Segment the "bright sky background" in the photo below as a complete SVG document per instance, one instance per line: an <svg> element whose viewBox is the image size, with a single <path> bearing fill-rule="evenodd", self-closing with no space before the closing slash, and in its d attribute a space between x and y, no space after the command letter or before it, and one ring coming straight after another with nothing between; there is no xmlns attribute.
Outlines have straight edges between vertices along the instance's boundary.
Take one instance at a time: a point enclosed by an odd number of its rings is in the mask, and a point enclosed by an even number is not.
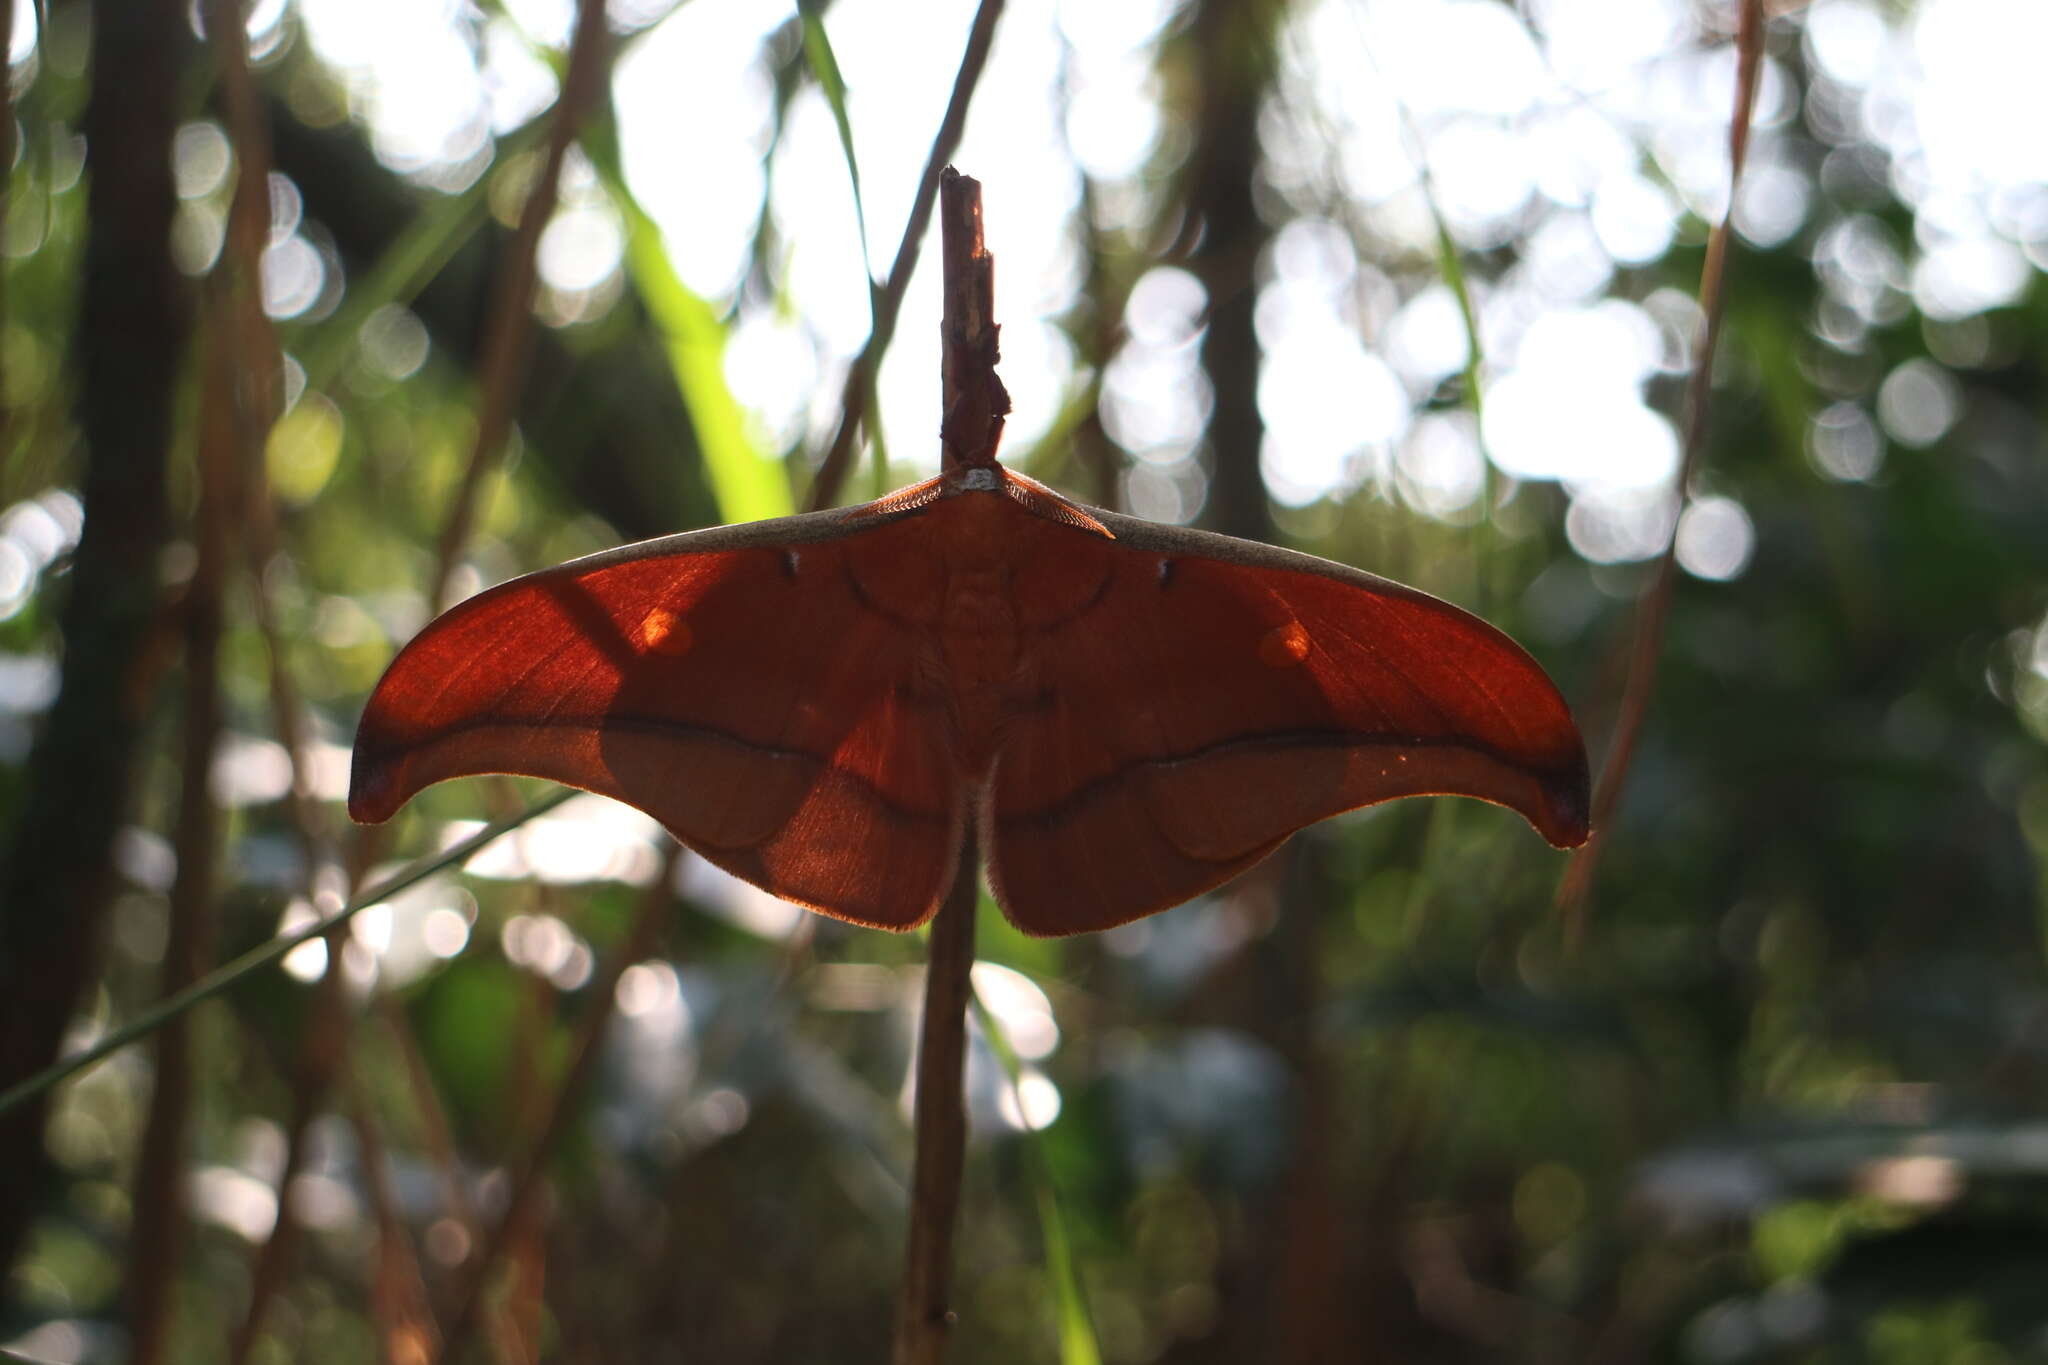
<svg viewBox="0 0 2048 1365"><path fill-rule="evenodd" d="M1617 269L1659 258L1688 220L1721 211L1733 54L1724 39L1700 40L1682 0L1529 0L1520 13L1489 0L1323 0L1303 6L1283 41L1284 81L1261 129L1278 188L1332 216L1298 218L1274 243L1257 316L1267 355L1258 393L1269 431L1262 461L1275 496L1299 504L1371 483L1431 515L1461 519L1481 489L1481 448L1502 474L1567 483L1574 547L1595 561L1645 558L1669 532L1677 442L1668 419L1643 404L1645 381L1687 365L1688 301L1609 297ZM730 301L764 194L788 246L788 308L741 307L727 374L766 444L828 431L845 366L866 337L867 303L851 196L830 112L814 90L801 95L765 175L770 93L761 44L790 12L755 0L693 0L663 17L660 0L613 6L614 22L643 32L615 74L628 173L692 287ZM1920 214L1914 242L1895 242L1873 218L1848 218L1817 237L1814 251L1843 307L1823 323L1852 332L1881 322L1909 296L1935 318L1963 319L2018 297L2048 254L2048 91L2033 66L2048 44L2048 7L2031 0L1926 0L1902 23L1873 0L1818 0L1800 19L1817 81L1808 120L1837 130L1844 177L1863 138L1890 152L1892 184ZM1147 53L1171 7L1162 0L1013 0L956 161L985 182L1016 450L1042 435L1077 378L1072 352L1052 322L1079 285L1071 224L1083 173L1096 178L1111 221L1131 219L1161 124ZM300 0L310 39L350 81L353 105L387 162L430 183L463 184L484 169L489 132L513 127L552 99L553 79L508 22L476 23L459 0ZM950 85L973 6L926 6L912 25L891 0L840 0L827 21L847 81L876 270L886 268ZM1205 300L1191 276L1162 268L1132 295L1129 342L1105 375L1107 429L1136 457L1127 492L1135 511L1174 520L1198 511L1190 465L1208 404L1193 352ZM1430 192L1459 244L1474 250L1520 241L1519 264L1479 290L1487 420L1419 415L1419 403L1465 363L1463 321L1434 272ZM881 381L883 421L897 459L936 464L936 273L927 252ZM1796 115L1776 65L1766 72L1759 133L1737 220L1751 241L1772 245L1800 232L1815 207L1811 181L1782 161L1775 132ZM551 320L572 320L618 270L619 235L608 206L573 193L542 250ZM1725 499L1689 538L1696 573L1739 573L1751 530L1739 506ZM533 40L564 42L572 0L511 0L507 9ZM1883 452L1829 462L1845 416L1815 433L1817 464L1833 477L1870 477ZM1377 263L1360 263L1351 245L1359 231L1382 245ZM1910 418L1890 439L1925 444Z"/></svg>
<svg viewBox="0 0 2048 1365"><path fill-rule="evenodd" d="M1278 233L1261 273L1263 468L1275 497L1296 505L1365 488L1447 521L1472 519L1485 471L1566 485L1572 546L1596 563L1652 556L1673 527L1677 441L1669 418L1644 403L1647 382L1685 371L1696 310L1684 293L1616 294L1617 271L1652 261L1723 208L1733 55L1725 34L1695 33L1689 0L1304 0L1281 41L1282 78L1260 125L1272 186L1301 212ZM1803 110L1776 62L1769 63L1736 224L1755 244L1801 243L1826 286L1815 332L1849 349L1914 306L1940 326L1936 355L1889 374L1874 404L1836 403L1813 418L1806 454L1825 478L1877 477L1890 447L1932 445L1960 411L1952 374L1989 343L1980 313L2016 301L2048 265L2047 6L2038 0L1924 0L1901 16L1878 0L1817 0L1794 16L1813 77ZM628 175L690 286L731 308L764 196L785 244L784 299L738 301L725 370L765 449L821 440L870 320L852 197L832 118L814 88L798 96L770 166L767 39L793 12L758 0L611 0L613 25L633 35L613 82ZM1084 375L1056 325L1081 287L1073 221L1084 176L1092 178L1102 227L1143 222L1147 167L1163 128L1150 56L1172 0L1011 0L956 161L984 181L1016 452L1041 437ZM566 42L574 0L505 0L509 18L484 19L463 0L297 0L305 35L347 85L350 105L383 161L429 187L464 188L490 168L494 139L551 104L555 79L533 47ZM889 262L955 71L973 5L921 6L912 25L894 0L838 0L827 21L849 90L875 269ZM1138 514L1178 521L1198 513L1203 481L1195 460L1210 400L1195 357L1206 300L1193 276L1161 266L1130 294L1126 340L1103 374L1104 427L1132 455L1125 500ZM620 227L588 169L571 162L560 213L541 243L542 317L560 326L595 315L620 293ZM881 414L894 457L922 469L937 463L936 256L926 251L881 379ZM1437 269L1431 198L1462 249L1514 248L1511 268L1477 284L1486 416L1424 411L1427 399L1466 363L1465 324ZM229 150L217 127L198 122L179 134L179 258L199 270L218 248ZM300 228L296 190L280 179L265 292L278 317L332 306L331 266ZM0 512L0 617L17 610L65 542L62 493ZM1696 575L1729 578L1747 564L1753 532L1741 505L1725 497L1685 511L1680 561ZM395 380L419 368L430 340L408 312L385 309L363 330L363 359ZM1798 119L1831 148L1819 170L1829 205L1780 138ZM249 22L259 58L287 36L286 0L261 0ZM304 450L332 465L340 414L316 394ZM1859 208L1891 193L1916 212L1909 240ZM34 7L19 5L11 51L33 79ZM300 471L317 490L328 465Z"/></svg>

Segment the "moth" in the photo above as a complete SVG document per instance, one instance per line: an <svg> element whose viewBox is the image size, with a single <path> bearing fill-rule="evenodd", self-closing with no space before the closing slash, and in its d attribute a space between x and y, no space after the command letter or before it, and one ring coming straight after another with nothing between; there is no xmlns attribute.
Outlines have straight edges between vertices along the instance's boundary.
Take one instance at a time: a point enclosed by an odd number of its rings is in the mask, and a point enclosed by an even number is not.
<svg viewBox="0 0 2048 1365"><path fill-rule="evenodd" d="M698 531L635 544L511 580L454 606L401 651L370 698L356 742L349 808L357 821L385 821L424 786L468 774L506 773L548 778L638 806L703 858L776 895L857 924L907 931L935 913L972 830L1002 910L1024 932L1047 937L1103 929L1182 903L1258 863L1298 829L1336 813L1399 797L1452 793L1511 807L1560 848L1586 839L1589 779L1582 739L1557 688L1524 649L1477 617L1417 590L1308 554L1086 508L999 464L987 453L873 504Z"/></svg>

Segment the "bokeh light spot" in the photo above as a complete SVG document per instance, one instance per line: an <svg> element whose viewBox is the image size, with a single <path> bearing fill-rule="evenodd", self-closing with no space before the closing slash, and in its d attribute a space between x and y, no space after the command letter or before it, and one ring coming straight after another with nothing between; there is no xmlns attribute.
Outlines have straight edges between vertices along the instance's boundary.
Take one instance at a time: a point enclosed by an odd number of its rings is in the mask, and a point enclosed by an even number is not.
<svg viewBox="0 0 2048 1365"><path fill-rule="evenodd" d="M293 236L269 246L262 254L259 265L263 304L266 313L273 318L289 319L306 312L319 299L326 280L326 266L320 254L304 237Z"/></svg>
<svg viewBox="0 0 2048 1365"><path fill-rule="evenodd" d="M427 358L431 342L426 327L410 310L395 304L386 304L375 310L363 323L357 334L363 361L374 373L394 381L406 379L419 370Z"/></svg>
<svg viewBox="0 0 2048 1365"><path fill-rule="evenodd" d="M1566 517L1566 536L1576 552L1592 563L1619 563L1645 560L1661 553L1668 544L1676 517L1675 496L1666 488L1599 486L1584 489L1574 496Z"/></svg>
<svg viewBox="0 0 2048 1365"><path fill-rule="evenodd" d="M181 126L173 138L173 166L177 194L182 199L196 199L211 194L225 182L232 160L228 139L219 126L211 121L198 121Z"/></svg>
<svg viewBox="0 0 2048 1365"><path fill-rule="evenodd" d="M566 292L583 292L594 288L619 269L623 248L623 236L615 214L595 207L579 207L557 214L547 227L538 246L537 266L543 281L552 288Z"/></svg>
<svg viewBox="0 0 2048 1365"><path fill-rule="evenodd" d="M1827 478L1840 482L1861 482L1874 478L1883 463L1883 439L1869 413L1855 403L1839 402L1829 406L1813 417L1808 430L1807 449L1814 466Z"/></svg>
<svg viewBox="0 0 2048 1365"><path fill-rule="evenodd" d="M1396 454L1397 485L1405 501L1423 513L1443 521L1468 522L1484 483L1485 469L1473 418L1467 413L1428 414L1418 420Z"/></svg>
<svg viewBox="0 0 2048 1365"><path fill-rule="evenodd" d="M308 393L272 429L266 444L266 466L272 486L279 497L291 503L304 504L316 497L334 472L341 452L345 424L338 408L322 394Z"/></svg>
<svg viewBox="0 0 2048 1365"><path fill-rule="evenodd" d="M1564 310L1542 315L1528 327L1517 350L1515 368L1488 392L1483 425L1487 450L1498 467L1517 478L1595 482L1616 487L1652 487L1667 483L1677 468L1678 444L1668 420L1643 405L1639 382L1657 367L1663 336L1654 320L1638 306L1613 300L1592 308Z"/></svg>
<svg viewBox="0 0 2048 1365"><path fill-rule="evenodd" d="M1675 552L1679 565L1695 577L1723 582L1739 576L1748 564L1755 547L1754 525L1741 504L1728 497L1710 496L1694 500L1683 512L1677 527Z"/></svg>
<svg viewBox="0 0 2048 1365"><path fill-rule="evenodd" d="M1916 359L1901 364L1886 377L1878 392L1877 412L1887 434L1901 445L1922 449L1940 440L1954 423L1960 410L1961 392L1952 374L1930 360Z"/></svg>

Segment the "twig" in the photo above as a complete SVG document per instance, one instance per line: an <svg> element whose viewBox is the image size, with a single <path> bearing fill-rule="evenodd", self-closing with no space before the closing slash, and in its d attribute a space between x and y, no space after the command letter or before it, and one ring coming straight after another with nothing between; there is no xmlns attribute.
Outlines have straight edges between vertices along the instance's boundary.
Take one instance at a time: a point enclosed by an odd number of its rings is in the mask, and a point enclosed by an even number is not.
<svg viewBox="0 0 2048 1365"><path fill-rule="evenodd" d="M976 834L971 820L963 838L954 882L932 925L916 1071L913 1167L905 1264L897 1311L893 1365L936 1365L942 1359L952 1318L949 1306L954 1231L967 1130L962 1098L966 1013L970 1001L979 864ZM942 320L943 463L948 472L993 462L1009 399L995 373L998 331L993 315L993 259L983 246L981 184L947 166L940 173L944 312Z"/></svg>
<svg viewBox="0 0 2048 1365"><path fill-rule="evenodd" d="M373 1316L382 1344L382 1359L396 1363L428 1359L439 1346L439 1335L430 1309L418 1259L397 1206L381 1134L359 1074L350 1086L350 1114L357 1140L360 1168L377 1230L377 1245L371 1295Z"/></svg>
<svg viewBox="0 0 2048 1365"><path fill-rule="evenodd" d="M873 330L847 376L839 424L813 483L808 505L813 511L833 504L844 482L859 429L867 419L867 398L882 358L893 337L903 298L916 265L942 171L957 147L971 99L987 59L1003 0L981 0L956 75L949 102L922 173L917 193L887 280L876 299Z"/></svg>
<svg viewBox="0 0 2048 1365"><path fill-rule="evenodd" d="M950 1307L953 1232L957 1216L966 1134L963 1088L965 1053L965 1012L970 1000L980 860L971 823L955 880L931 927L914 1096L914 1157L904 1271L898 1300L893 1365L937 1365L943 1357L953 1319Z"/></svg>
<svg viewBox="0 0 2048 1365"><path fill-rule="evenodd" d="M483 479L497 464L510 427L512 407L531 346L538 240L555 211L561 167L582 118L599 90L608 46L603 0L579 0L577 22L540 174L528 194L514 235L507 247L483 340L476 441L438 544L438 572L429 599L437 610L447 605L445 599L461 549L467 541Z"/></svg>
<svg viewBox="0 0 2048 1365"><path fill-rule="evenodd" d="M993 256L983 246L981 184L948 166L940 173L943 277L941 465L948 471L993 464L1011 402L995 368L999 355L999 329L994 320Z"/></svg>
<svg viewBox="0 0 2048 1365"><path fill-rule="evenodd" d="M442 1197L449 1212L467 1233L474 1234L478 1222L460 1173L455 1143L445 1107L440 1102L416 1032L411 1026L398 997L389 992L381 992L375 1007L400 1055L427 1153L441 1180Z"/></svg>
<svg viewBox="0 0 2048 1365"><path fill-rule="evenodd" d="M275 1215L269 1234L255 1253L249 1275L248 1303L232 1334L226 1359L230 1365L243 1365L253 1354L270 1304L283 1287L297 1241L298 1221L293 1213L291 1193L309 1160L309 1136L333 1071L330 1048L324 1051L316 1044L303 1048L293 1086L293 1107L285 1135L285 1159L277 1175ZM327 969L307 1032L314 1039L333 1039L337 1034L327 1019L326 998L338 992L343 973L336 940L330 938Z"/></svg>
<svg viewBox="0 0 2048 1365"><path fill-rule="evenodd" d="M579 793L566 787L512 816L501 819L436 855L419 860L356 897L334 915L257 946L113 1030L94 1045L66 1057L0 1093L0 1113L6 1113L154 1031L203 1000L213 997L314 939L333 932L365 908L387 900L450 866L463 862L502 835L561 805Z"/></svg>
<svg viewBox="0 0 2048 1365"><path fill-rule="evenodd" d="M444 597L464 544L485 473L494 465L508 426L512 398L530 341L537 241L553 212L561 164L602 69L602 4L585 2L569 58L568 70L552 122L544 168L528 197L506 260L484 344L477 442L439 544L431 597L438 606ZM246 1311L233 1340L230 1361L236 1365L250 1357L270 1301L282 1286L296 1231L284 1191L304 1160L304 1142L350 1049L348 1004L339 977L339 956L344 940L338 927L328 943L330 969L317 989L297 1072L277 1221L257 1256ZM289 802L311 880L326 856L327 841L302 770L303 739L296 688L291 683L262 574L275 550L271 499L250 498L256 622L269 647L274 726L291 759L293 778ZM247 146L243 184L253 175L259 193L269 151L240 52L224 62L224 86L239 148ZM375 858L381 833L358 831L348 857L351 884ZM259 308L249 333L252 366L262 360L275 370L275 347L257 332L264 325ZM260 462L253 462L252 485L261 480ZM421 1108L434 1107L431 1095L422 1095ZM232 9L224 0L212 0L218 10Z"/></svg>
<svg viewBox="0 0 2048 1365"><path fill-rule="evenodd" d="M1640 599L1627 677L1615 729L1591 807L1591 837L1575 854L1560 884L1557 903L1566 918L1565 937L1575 943L1583 930L1584 912L1612 814L1627 778L1655 682L1676 575L1677 521L1650 584ZM1739 58L1734 112L1730 130L1730 177L1727 209L1709 238L1698 291L1703 317L1685 399L1683 458L1673 486L1681 508L1704 453L1713 366L1722 320L1726 265L1736 198L1745 159L1763 50L1765 17L1762 0L1743 0L1737 36Z"/></svg>
<svg viewBox="0 0 2048 1365"><path fill-rule="evenodd" d="M277 514L261 452L283 403L280 352L262 303L259 266L272 227L268 183L271 154L269 130L250 71L240 5L234 0L206 0L207 31L216 57L224 112L233 139L238 167L224 252L214 275L227 302L224 318L239 380L232 414L239 511L249 578L252 617L265 644L273 729L286 754L290 776L285 809L301 849L301 889L310 904L318 905L322 868L333 860L331 839L307 772L302 710L265 576L277 553ZM278 1216L253 1258L247 1302L229 1343L229 1365L240 1365L254 1352L272 1300L283 1290L299 1227L288 1192L307 1161L309 1135L348 1050L349 1006L339 965L347 930L338 924L327 936L329 970L316 987L292 1076L292 1106L277 1191ZM359 847L353 866L367 866L373 851Z"/></svg>
<svg viewBox="0 0 2048 1365"><path fill-rule="evenodd" d="M171 893L162 975L166 995L191 984L212 960L216 931L215 884L221 819L211 789L211 767L222 724L219 669L233 456L236 369L227 308L216 305L205 346L206 366L198 438L198 502L194 519L195 565L181 604L185 663L181 773L175 834L176 874ZM182 1017L170 1020L156 1038L153 1083L138 1163L126 1303L132 1360L137 1365L155 1365L166 1358L175 1304L174 1294L188 1222L184 1170L194 1074L190 1021ZM224 291L215 290L215 304L225 304Z"/></svg>
<svg viewBox="0 0 2048 1365"><path fill-rule="evenodd" d="M437 1174L443 1207L462 1232L465 1247L477 1247L482 1241L479 1221L460 1170L450 1124L414 1030L397 995L385 990L377 993L373 1007L386 1026L392 1045L398 1048L414 1110L412 1117L419 1128L429 1163ZM440 1332L430 1310L423 1310L419 1324L430 1333L431 1349L412 1359L430 1360L442 1349ZM506 1324L494 1318L487 1331L498 1361L509 1361L515 1358L505 1347ZM359 1050L354 1056L353 1083L358 1105L367 1105L366 1064Z"/></svg>
<svg viewBox="0 0 2048 1365"><path fill-rule="evenodd" d="M232 353L237 385L231 410L233 461L253 617L266 648L273 726L287 756L291 780L286 796L288 814L301 846L303 891L314 905L321 846L318 818L303 768L303 743L295 695L265 577L276 551L274 507L267 491L262 448L281 406L281 369L277 346L261 301L260 260L271 231L269 133L249 71L241 7L235 0L206 0L206 32L216 60L222 106L233 140L237 166L224 247L211 281L223 304L218 321ZM328 941L330 971L318 988L295 1075L284 1162L277 1181L277 1216L252 1260L248 1300L231 1336L227 1360L239 1365L253 1352L270 1303L281 1289L297 1239L290 1191L306 1160L306 1138L325 1092L343 1013L338 955L342 941L339 930Z"/></svg>
<svg viewBox="0 0 2048 1365"><path fill-rule="evenodd" d="M245 34L238 0L207 0L206 27L217 61L224 110L231 134L237 168L223 253L214 274L224 280L227 306L224 322L231 338L238 381L234 436L236 486L255 622L266 644L274 724L293 774L288 796L309 877L319 852L317 808L304 772L300 715L265 577L276 550L276 515L268 490L262 449L282 403L282 369L279 349L261 298L260 261L272 226L268 182L272 162L269 130L248 66Z"/></svg>
<svg viewBox="0 0 2048 1365"><path fill-rule="evenodd" d="M625 970L646 957L652 950L673 896L674 874L681 847L672 845L657 875L642 895L627 937L615 951L604 973L587 988L591 992L572 1047L572 1059L553 1095L541 1130L522 1160L504 1214L489 1241L472 1262L465 1287L441 1352L433 1359L446 1361L456 1358L474 1327L493 1269L517 1239L536 1208L547 1165L594 1070L615 1003L618 983Z"/></svg>

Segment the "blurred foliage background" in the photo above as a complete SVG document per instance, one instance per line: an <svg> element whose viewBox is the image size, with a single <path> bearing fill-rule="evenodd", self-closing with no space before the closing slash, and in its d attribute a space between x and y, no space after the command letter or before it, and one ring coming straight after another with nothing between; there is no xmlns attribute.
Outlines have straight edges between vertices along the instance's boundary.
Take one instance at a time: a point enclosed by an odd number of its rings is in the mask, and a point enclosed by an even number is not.
<svg viewBox="0 0 2048 1365"><path fill-rule="evenodd" d="M1504 810L1406 802L1317 826L1224 892L1109 934L1030 942L984 906L977 988L1022 1065L1015 1085L977 1043L954 1356L977 1361L2011 1362L2048 1359L2048 998L2041 965L2048 878L2048 84L2048 11L2030 0L1818 0L1772 17L1701 476L1679 499L1675 427L1706 230L1726 209L1734 6L1700 0L1011 0L951 155L987 185L1016 463L1082 498L1294 545L1409 581L1481 611L1526 642L1572 697L1598 761L1611 733L1640 590L1674 532L1680 572L1654 708L1589 901L1553 910L1562 861ZM0 1055L10 1084L230 955L311 921L390 869L521 805L507 785L452 783L367 838L341 817L350 734L366 690L437 600L622 540L801 506L851 395L867 407L847 499L919 478L937 462L936 267L880 290L970 40L973 6L685 0L304 0L12 0L0 377ZM0 1347L36 1361L433 1361L453 1334L491 1360L874 1360L883 1354L901 1242L920 944L812 918L709 872L631 811L580 796L0 1122ZM870 386L858 358L895 294L902 324Z"/></svg>

